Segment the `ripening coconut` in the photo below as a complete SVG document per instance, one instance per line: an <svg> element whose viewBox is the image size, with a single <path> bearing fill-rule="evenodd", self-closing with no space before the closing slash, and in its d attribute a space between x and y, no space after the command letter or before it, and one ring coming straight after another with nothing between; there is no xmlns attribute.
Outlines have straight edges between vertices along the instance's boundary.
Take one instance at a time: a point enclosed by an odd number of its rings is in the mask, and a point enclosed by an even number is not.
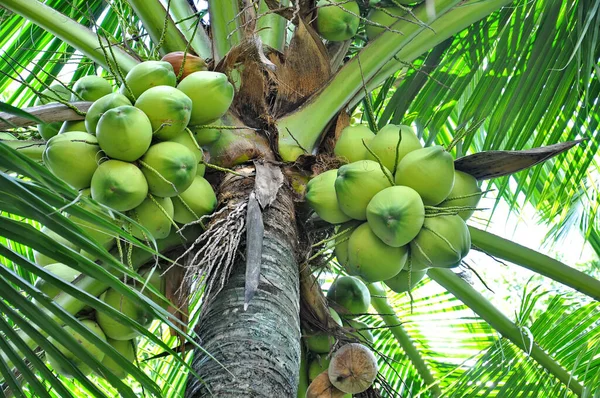
<svg viewBox="0 0 600 398"><path fill-rule="evenodd" d="M316 4L318 5L316 27L319 34L325 39L331 41L344 41L352 38L357 32L360 21L360 10L356 1L349 1L321 0Z"/></svg>
<svg viewBox="0 0 600 398"><path fill-rule="evenodd" d="M329 352L335 343L335 337L325 332L316 332L303 337L307 348L314 353L325 354ZM337 312L330 308L329 309L330 313L334 321L340 326L342 326L342 321Z"/></svg>
<svg viewBox="0 0 600 398"><path fill-rule="evenodd" d="M306 186L306 191L305 198L308 204L317 214L323 220L332 224L339 224L351 220L351 217L342 212L339 206L335 189L335 181L337 177L338 169L332 169L318 175L310 180Z"/></svg>
<svg viewBox="0 0 600 398"><path fill-rule="evenodd" d="M439 204L439 207L450 207L461 206L476 208L482 195L482 191L474 177L466 173L456 170L455 171L454 185L448 196L443 202ZM471 217L475 210L465 210L457 213L465 221Z"/></svg>
<svg viewBox="0 0 600 398"><path fill-rule="evenodd" d="M60 102L60 100L65 101L69 100L71 93L66 87L60 84L54 84L42 91L40 96L36 100L34 105L37 106ZM61 128L62 122L55 122L51 123L37 124L38 130L42 138L47 141L58 133L59 129Z"/></svg>
<svg viewBox="0 0 600 398"><path fill-rule="evenodd" d="M115 290L109 289L99 297L104 303L112 307L145 327L149 326L153 318L151 314L146 311L135 302ZM98 324L109 338L117 340L130 340L138 335L138 331L131 326L120 323L110 315L101 311L96 311L96 317Z"/></svg>
<svg viewBox="0 0 600 398"><path fill-rule="evenodd" d="M96 137L90 134L83 132L71 131L52 137L47 143L43 155L44 164L48 167L53 174L64 181L75 189L81 189L90 187L92 177L97 169L101 153Z"/></svg>
<svg viewBox="0 0 600 398"><path fill-rule="evenodd" d="M367 207L367 219L372 231L385 243L390 246L397 247L403 246L409 243L420 231L425 219L425 211L422 199L418 193L411 188L403 186L394 186L385 189L376 194L371 200Z"/></svg>
<svg viewBox="0 0 600 398"><path fill-rule="evenodd" d="M376 378L378 371L377 361L374 355L368 348L361 344L356 343L352 343L343 346L333 354L328 370L329 379L333 385L341 391L353 394L357 394L366 390L372 385Z"/></svg>
<svg viewBox="0 0 600 398"><path fill-rule="evenodd" d="M146 198L148 191L148 184L141 170L134 164L117 160L110 160L101 164L93 176L91 184L91 193L93 199L117 211L126 211L131 210L140 205Z"/></svg>
<svg viewBox="0 0 600 398"><path fill-rule="evenodd" d="M424 205L436 205L442 202L450 193L454 184L454 161L451 154L443 149L440 145L416 150L407 154L398 165L397 171L395 177L396 184L410 187L419 193L423 201Z"/></svg>
<svg viewBox="0 0 600 398"><path fill-rule="evenodd" d="M153 87L166 85L167 86L175 87L177 83L175 74L173 68L170 63L161 61L145 61L134 66L128 73L125 78L126 84L121 85L119 92L127 97L133 102L145 91Z"/></svg>
<svg viewBox="0 0 600 398"><path fill-rule="evenodd" d="M343 312L340 312L341 316L345 318L353 318L361 314L367 313L370 305L371 297L368 289L364 283L358 278L350 276L341 276L332 284L327 293L327 299L331 302L335 303L343 309Z"/></svg>
<svg viewBox="0 0 600 398"><path fill-rule="evenodd" d="M375 153L383 165L390 170L394 170L395 161L397 165L408 153L423 148L413 129L409 126L388 124L382 128L368 144L369 148ZM368 152L366 159L371 160L376 160L375 156ZM398 153L395 152L398 146Z"/></svg>
<svg viewBox="0 0 600 398"><path fill-rule="evenodd" d="M105 112L98 122L96 130L96 136L99 144L103 151L111 158L128 162L134 161L140 158L149 148L152 140L152 126L146 114L139 109L133 106L126 105L111 109Z"/></svg>
<svg viewBox="0 0 600 398"><path fill-rule="evenodd" d="M344 398L349 397L343 392L338 389L330 382L329 377L327 369L319 375L312 381L307 390L306 394L306 398Z"/></svg>
<svg viewBox="0 0 600 398"><path fill-rule="evenodd" d="M108 338L107 341L118 353L124 357L124 359L132 363L135 361L135 340L116 340ZM105 355L102 364L106 367L116 376L121 379L125 378L130 374L126 370L108 355Z"/></svg>
<svg viewBox="0 0 600 398"><path fill-rule="evenodd" d="M363 139L370 149L370 142L376 136L367 126L361 125L357 125L355 126L349 126L343 129L334 149L334 154L339 158L349 163L352 163L360 160L364 160L368 158L368 152L363 143Z"/></svg>
<svg viewBox="0 0 600 398"><path fill-rule="evenodd" d="M381 166L376 162L368 160L362 160L342 166L338 170L335 186L336 194L340 208L343 212L354 219L361 220L367 220L367 206L375 194L392 185L387 177L392 175L387 169L382 170Z"/></svg>
<svg viewBox="0 0 600 398"><path fill-rule="evenodd" d="M174 70L175 75L180 79L179 82L193 72L202 71L207 69L205 61L201 58L192 54L188 53L187 54L182 51L167 53L161 60L162 61L169 62L172 66ZM183 72L179 78L181 68L183 65Z"/></svg>
<svg viewBox="0 0 600 398"><path fill-rule="evenodd" d="M193 126L204 125L210 124L223 116L229 108L233 100L234 94L234 87L228 80L227 76L223 73L207 71L201 71L192 73L182 80L177 87L192 100L192 110L189 124Z"/></svg>
<svg viewBox="0 0 600 398"><path fill-rule="evenodd" d="M93 75L81 77L72 88L74 92L71 96L71 101L95 101L104 96L112 93L112 87L110 83L102 77Z"/></svg>
<svg viewBox="0 0 600 398"><path fill-rule="evenodd" d="M348 261L345 267L346 271L351 275L359 276L366 281L370 283L386 280L398 274L405 266L408 255L408 246L394 247L388 246L375 235L367 223L363 223L353 231L348 242Z"/></svg>
<svg viewBox="0 0 600 398"><path fill-rule="evenodd" d="M51 230L45 226L43 226L40 231L49 237L54 241L72 249L77 251L77 246L76 246L66 239ZM49 257L39 252L34 250L33 255L34 253L35 264L42 266L46 266L57 262L56 260Z"/></svg>
<svg viewBox="0 0 600 398"><path fill-rule="evenodd" d="M86 131L95 136L97 125L100 119L108 110L122 106L132 105L128 98L119 93L111 93L95 101L88 110L85 117L85 121Z"/></svg>
<svg viewBox="0 0 600 398"><path fill-rule="evenodd" d="M179 223L184 224L190 223L197 220L203 216L212 213L216 207L217 203L217 199L214 190L207 180L200 176L195 176L191 185L181 194L172 198L174 209L174 220Z"/></svg>
<svg viewBox="0 0 600 398"><path fill-rule="evenodd" d="M327 358L327 355L317 355L309 362L308 369L308 378L310 383L315 379L322 373L328 369L330 361L330 358Z"/></svg>
<svg viewBox="0 0 600 398"><path fill-rule="evenodd" d="M197 169L197 158L189 149L179 143L167 141L155 144L151 146L141 159L142 171L148 183L149 190L153 195L161 197L172 197L182 193L190 187L196 175Z"/></svg>
<svg viewBox="0 0 600 398"><path fill-rule="evenodd" d="M416 270L431 267L451 268L459 265L461 260L468 254L471 246L471 240L469 230L463 219L456 215L446 215L442 216L430 217L426 219L422 229L416 237L410 244L412 266Z"/></svg>
<svg viewBox="0 0 600 398"><path fill-rule="evenodd" d="M81 358L68 348L62 345L54 338L50 337L48 340L76 367L86 376L92 373L92 369L85 363L85 358ZM88 351L89 355L100 361L104 360L105 355L104 351L92 343L70 327L66 325L62 328L80 343L84 349ZM65 368L53 357L46 352L46 360L56 372L65 377L71 378L76 376L69 371L71 370ZM106 337L103 331L97 323L91 320L79 320L82 324L101 339L106 341Z"/></svg>
<svg viewBox="0 0 600 398"><path fill-rule="evenodd" d="M85 124L85 120L78 120L74 121L65 121L62 125L58 133L58 134L62 134L66 132L74 131L87 132L87 130Z"/></svg>
<svg viewBox="0 0 600 398"><path fill-rule="evenodd" d="M165 239L169 234L172 226L174 210L171 198L149 197L144 200L141 204L131 211L130 217L149 231L151 236L147 236L147 232L142 231L140 228L132 224L131 234L137 238L143 240L152 238L157 239Z"/></svg>
<svg viewBox="0 0 600 398"><path fill-rule="evenodd" d="M403 270L395 276L387 280L383 281L393 292L400 293L407 292L413 289L416 284L424 278L427 272L426 268L425 270L413 270L411 273L407 270Z"/></svg>
<svg viewBox="0 0 600 398"><path fill-rule="evenodd" d="M176 88L168 86L158 86L149 89L142 93L136 101L135 106L144 112L148 117L151 123L154 137L160 140L170 140L182 133L188 124L191 116L192 106L192 100L185 94Z"/></svg>

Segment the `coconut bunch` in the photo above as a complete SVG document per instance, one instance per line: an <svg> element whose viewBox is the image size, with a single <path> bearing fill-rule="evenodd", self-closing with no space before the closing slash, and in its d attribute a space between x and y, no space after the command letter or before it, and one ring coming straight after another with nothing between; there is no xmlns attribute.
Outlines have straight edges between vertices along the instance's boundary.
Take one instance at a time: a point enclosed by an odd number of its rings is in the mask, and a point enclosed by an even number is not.
<svg viewBox="0 0 600 398"><path fill-rule="evenodd" d="M219 138L214 129L204 127L218 124L233 101L234 89L224 74L202 70L204 64L190 56L178 82L182 55L172 54L166 57L167 61L148 61L140 63L129 71L118 91L100 76L84 76L73 85L70 100L94 101L83 120L65 122L58 128L40 125L40 134L47 142L43 157L44 164L58 177L87 196L115 211L127 214L135 223L123 223L122 227L138 238L145 240L166 238L174 225L191 223L212 212L216 205L216 196L210 184L203 178L205 170L203 146ZM73 219L108 249L114 241L114 236L81 220ZM63 85L61 90L51 90L41 103L60 98L64 101Z"/></svg>
<svg viewBox="0 0 600 398"><path fill-rule="evenodd" d="M311 179L307 185L305 200L321 219L337 226L335 241L335 253L338 261L350 275L358 276L369 283L383 281L396 292L406 291L423 278L428 268L435 267L450 268L458 266L470 249L471 243L469 232L465 221L473 214L481 195L481 190L472 176L454 169L454 161L450 153L440 146L423 148L414 131L408 126L389 124L375 134L363 125L344 128L333 152L346 164L337 169L327 171Z"/></svg>

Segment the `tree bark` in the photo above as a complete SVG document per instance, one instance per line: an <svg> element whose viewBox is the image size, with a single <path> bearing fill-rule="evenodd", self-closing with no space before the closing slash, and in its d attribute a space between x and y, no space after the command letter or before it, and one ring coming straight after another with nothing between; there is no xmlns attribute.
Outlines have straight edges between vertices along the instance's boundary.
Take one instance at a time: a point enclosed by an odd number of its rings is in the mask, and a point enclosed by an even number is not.
<svg viewBox="0 0 600 398"><path fill-rule="evenodd" d="M296 251L297 234L294 211L294 204L290 191L282 186L275 202L263 212L265 233L262 249L261 277L257 292L249 305L248 310L244 312L245 256L238 256L229 280L222 291L209 303L202 316L199 326L200 345L218 360L222 366L197 349L192 365L202 380L189 376L185 397L192 398L209 396L226 397L296 397L300 362L299 278ZM227 190L232 193L237 191L234 183Z"/></svg>

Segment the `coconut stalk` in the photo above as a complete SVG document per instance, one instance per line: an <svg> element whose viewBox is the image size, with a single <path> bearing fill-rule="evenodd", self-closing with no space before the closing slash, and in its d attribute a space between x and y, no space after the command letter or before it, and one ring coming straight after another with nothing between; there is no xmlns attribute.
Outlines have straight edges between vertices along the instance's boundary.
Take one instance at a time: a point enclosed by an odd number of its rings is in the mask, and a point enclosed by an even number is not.
<svg viewBox="0 0 600 398"><path fill-rule="evenodd" d="M429 369L410 336L402 326L400 319L395 314L395 309L387 302L386 292L381 283L372 283L367 286L371 294L371 304L398 342L424 382L426 383L431 391L432 397L440 397L442 393L437 381Z"/></svg>
<svg viewBox="0 0 600 398"><path fill-rule="evenodd" d="M524 332L491 303L470 285L449 269L437 268L430 268L427 275L439 284L461 301L483 319L504 337L509 340L537 362L551 374L563 383L581 398L584 394L584 387L577 381L573 379L572 375L541 348L536 342L531 340L531 335Z"/></svg>
<svg viewBox="0 0 600 398"><path fill-rule="evenodd" d="M260 0L258 11L260 16L257 21L256 30L263 43L281 52L284 49L287 26L287 20L281 16L269 11L270 9L264 0ZM279 0L281 7L289 6L289 0Z"/></svg>
<svg viewBox="0 0 600 398"><path fill-rule="evenodd" d="M561 262L543 254L514 242L488 232L469 226L472 243L476 248L494 257L508 261L528 269L534 272L548 277L556 281L572 288L600 302L600 281Z"/></svg>
<svg viewBox="0 0 600 398"><path fill-rule="evenodd" d="M159 0L128 0L128 2L141 20L144 27L149 34L152 41L157 47L160 54L164 55L170 52L182 51L187 47L187 42L184 36L179 30L168 13ZM176 3L179 1L167 0L167 4Z"/></svg>
<svg viewBox="0 0 600 398"><path fill-rule="evenodd" d="M188 2L184 1L172 1L170 7L170 12L174 19L176 24L196 54L205 59L212 57L211 42L204 28L200 25L196 30L196 25L201 23L200 16L196 14ZM194 31L197 33L194 35Z"/></svg>
<svg viewBox="0 0 600 398"><path fill-rule="evenodd" d="M510 2L509 0L495 0L486 8L459 7L461 0L440 0L435 3L433 13L430 9L430 2L425 2L413 9L414 16L410 21L400 20L392 26L392 30L385 31L363 49L349 62L345 65L327 85L296 111L284 117L276 123L279 134L279 153L285 161L294 161L302 154L311 153L322 132L333 117L363 89L363 82L368 82L405 47L414 40L419 40L420 46L416 46L411 50L413 59L432 48L464 27L464 19L472 21L477 17L481 18ZM447 25L443 35L427 35L427 40L420 41L419 36L431 30L430 25L445 16Z"/></svg>
<svg viewBox="0 0 600 398"><path fill-rule="evenodd" d="M118 66L126 73L138 63L139 61L130 55L114 43L110 43L105 40L100 41L97 35L89 29L67 17L48 6L36 0L0 0L0 6L4 7L20 15L51 33L73 47L76 48L95 62L108 69ZM107 60L102 49L102 48L111 45L115 59Z"/></svg>
<svg viewBox="0 0 600 398"><path fill-rule="evenodd" d="M211 27L214 52L213 57L216 63L223 58L231 48L241 43L242 39L242 33L239 22L240 9L238 0L208 0L209 12L211 19Z"/></svg>

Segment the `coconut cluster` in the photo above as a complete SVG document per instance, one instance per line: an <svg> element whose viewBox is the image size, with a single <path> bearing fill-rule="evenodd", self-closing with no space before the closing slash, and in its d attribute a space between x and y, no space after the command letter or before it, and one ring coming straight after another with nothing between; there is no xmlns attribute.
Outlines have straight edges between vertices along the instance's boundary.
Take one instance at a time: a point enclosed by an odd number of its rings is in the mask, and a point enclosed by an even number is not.
<svg viewBox="0 0 600 398"><path fill-rule="evenodd" d="M407 291L425 275L427 269L433 267L449 268L458 266L469 251L471 244L469 231L465 222L473 213L481 196L481 191L474 177L454 169L453 156L440 146L424 147L410 126L390 125L384 127L376 134L363 125L344 128L333 152L347 164L337 169L327 171L311 179L307 185L305 200L322 220L338 225L335 243L335 253L338 261L350 275L358 276L369 283L382 281L395 291Z"/></svg>

